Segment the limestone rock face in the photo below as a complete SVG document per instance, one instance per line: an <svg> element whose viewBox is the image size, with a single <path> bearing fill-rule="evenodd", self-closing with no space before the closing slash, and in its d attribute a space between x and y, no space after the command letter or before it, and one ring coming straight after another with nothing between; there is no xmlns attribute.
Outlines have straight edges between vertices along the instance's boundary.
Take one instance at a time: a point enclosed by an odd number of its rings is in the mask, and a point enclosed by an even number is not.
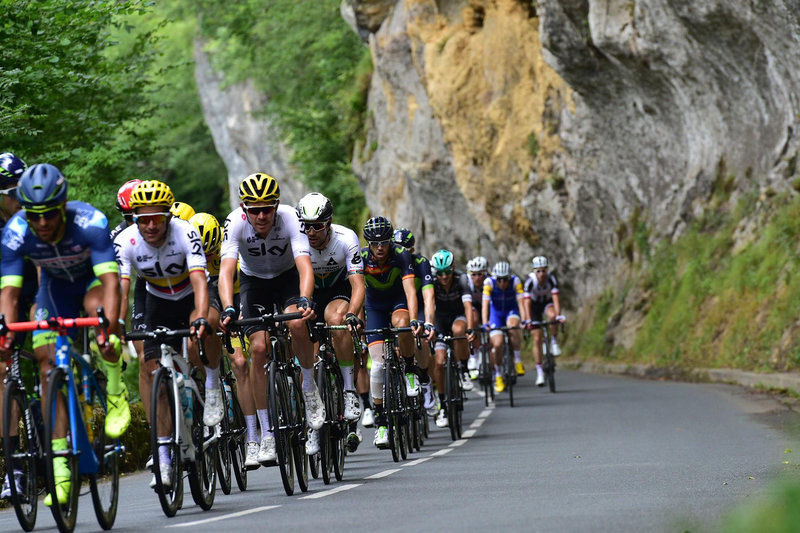
<svg viewBox="0 0 800 533"><path fill-rule="evenodd" d="M369 208L415 230L423 254L447 245L462 259L479 252L494 260L509 258L518 272L527 272L532 255L544 253L572 285L578 298L598 292L626 264L625 254L620 252L621 226L642 223L650 240L678 236L688 220L700 213L720 179L733 180L734 188L785 188L795 171L786 165L799 148L795 134L800 106L800 3L796 0L747 2L734 0L397 0L393 2L345 0L354 14L370 12L369 23L354 15L357 30L369 43L375 69L369 96L369 126L366 140L354 155L353 166L364 187Z"/></svg>
<svg viewBox="0 0 800 533"><path fill-rule="evenodd" d="M291 152L280 142L278 134L268 119L260 114L265 102L265 96L249 82L224 87L222 75L214 71L201 41L197 40L195 44L194 57L196 66L195 76L205 119L211 132L216 150L224 162L228 171L228 181L232 209L238 206L238 185L243 178L255 172L266 172L278 180L281 191L281 201L293 205L308 191L295 177L289 163Z"/></svg>

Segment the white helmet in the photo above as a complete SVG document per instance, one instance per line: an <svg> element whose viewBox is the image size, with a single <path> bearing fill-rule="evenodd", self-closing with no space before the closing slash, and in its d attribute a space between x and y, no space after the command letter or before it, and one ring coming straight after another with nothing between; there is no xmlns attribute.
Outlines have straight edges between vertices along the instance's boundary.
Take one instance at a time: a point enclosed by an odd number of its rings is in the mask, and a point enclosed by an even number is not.
<svg viewBox="0 0 800 533"><path fill-rule="evenodd" d="M467 263L466 268L468 272L486 272L488 268L488 261L485 257L481 256L476 256Z"/></svg>
<svg viewBox="0 0 800 533"><path fill-rule="evenodd" d="M534 269L536 269L547 268L548 266L547 258L544 256L537 256L533 258L532 263Z"/></svg>
<svg viewBox="0 0 800 533"><path fill-rule="evenodd" d="M306 222L324 222L330 220L333 215L333 207L329 199L320 193L312 192L303 197L298 203L296 209L300 220Z"/></svg>
<svg viewBox="0 0 800 533"><path fill-rule="evenodd" d="M492 275L497 278L498 277L511 277L511 271L510 264L505 261L500 261L493 266Z"/></svg>

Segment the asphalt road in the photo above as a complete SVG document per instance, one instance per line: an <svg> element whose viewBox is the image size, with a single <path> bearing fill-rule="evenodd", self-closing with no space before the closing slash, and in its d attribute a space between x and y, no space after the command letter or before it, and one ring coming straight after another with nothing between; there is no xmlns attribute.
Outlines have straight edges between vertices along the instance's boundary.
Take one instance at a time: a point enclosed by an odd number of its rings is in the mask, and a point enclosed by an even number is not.
<svg viewBox="0 0 800 533"><path fill-rule="evenodd" d="M515 391L516 407L510 408L504 394L487 410L481 398L472 392L465 411L465 438L452 443L448 431L434 428L424 448L401 463L392 463L390 452L376 450L371 444L372 430L364 429L364 444L346 461L344 481L324 486L321 480L312 480L309 493L285 496L276 467L251 471L247 493L218 494L212 510L204 512L192 503L187 482L184 508L171 520L163 516L155 494L148 488L149 474L126 476L122 481L120 507L114 531L227 531L286 528L299 531L371 529L379 532L429 528L434 531L657 531L708 530L733 506L762 491L770 479L784 467L788 449L794 449L798 417L767 396L728 386L659 382L558 371L558 394L533 387L531 374L521 379ZM81 498L77 531L99 531L88 496ZM13 511L0 512L0 531L19 530ZM55 530L54 523L47 509L41 506L36 531Z"/></svg>

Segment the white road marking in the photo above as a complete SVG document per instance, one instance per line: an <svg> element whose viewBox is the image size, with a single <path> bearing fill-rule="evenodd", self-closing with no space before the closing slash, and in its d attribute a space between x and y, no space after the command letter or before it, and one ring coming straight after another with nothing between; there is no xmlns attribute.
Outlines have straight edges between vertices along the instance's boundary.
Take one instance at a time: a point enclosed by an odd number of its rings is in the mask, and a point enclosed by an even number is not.
<svg viewBox="0 0 800 533"><path fill-rule="evenodd" d="M475 435L476 431L476 429L471 429L463 431L462 435L462 439L466 439L470 438Z"/></svg>
<svg viewBox="0 0 800 533"><path fill-rule="evenodd" d="M170 528L187 527L210 523L227 519L269 510L281 507L278 505L274 505L272 506L264 506L238 512L201 520L165 526L165 527Z"/></svg>
<svg viewBox="0 0 800 533"><path fill-rule="evenodd" d="M345 484L347 485L342 485L333 489L328 490L302 497L298 499L317 499L321 498L344 491L352 489L362 485L363 484Z"/></svg>
<svg viewBox="0 0 800 533"><path fill-rule="evenodd" d="M451 443L451 444L448 446L452 448L457 447L464 445L467 441L467 440L462 438Z"/></svg>
<svg viewBox="0 0 800 533"><path fill-rule="evenodd" d="M423 463L432 459L432 456L428 456L430 457L421 458L404 464L404 466L414 466Z"/></svg>
<svg viewBox="0 0 800 533"><path fill-rule="evenodd" d="M486 418L479 418L473 422L470 426L470 428L478 428L485 422Z"/></svg>
<svg viewBox="0 0 800 533"><path fill-rule="evenodd" d="M403 469L400 468L396 469L392 469L383 471L364 478L365 480L368 479L379 479L385 477L402 470Z"/></svg>
<svg viewBox="0 0 800 533"><path fill-rule="evenodd" d="M445 449L438 450L438 451L431 454L431 457L438 456L442 456L452 451L454 449L452 448L443 448Z"/></svg>

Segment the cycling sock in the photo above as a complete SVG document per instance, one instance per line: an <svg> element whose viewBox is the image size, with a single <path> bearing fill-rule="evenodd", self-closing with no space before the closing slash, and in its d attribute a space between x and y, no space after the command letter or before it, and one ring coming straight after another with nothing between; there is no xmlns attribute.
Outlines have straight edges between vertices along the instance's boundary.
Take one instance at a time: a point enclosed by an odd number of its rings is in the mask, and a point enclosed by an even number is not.
<svg viewBox="0 0 800 533"><path fill-rule="evenodd" d="M419 378L420 383L426 385L430 383L430 377L428 373L428 370L426 369L419 368L417 373Z"/></svg>
<svg viewBox="0 0 800 533"><path fill-rule="evenodd" d="M124 389L121 378L122 360L120 356L116 362L111 362L104 359L103 362L107 379L107 394L116 396L122 394Z"/></svg>
<svg viewBox="0 0 800 533"><path fill-rule="evenodd" d="M304 392L308 392L313 391L315 387L314 376L314 371L313 367L308 369L301 367L302 377L303 375L302 390Z"/></svg>
<svg viewBox="0 0 800 533"><path fill-rule="evenodd" d="M467 361L465 360L463 361L459 361L459 366L462 374L466 374L468 372Z"/></svg>
<svg viewBox="0 0 800 533"><path fill-rule="evenodd" d="M213 369L206 366L205 370L206 374L205 385L206 390L215 389L219 389L220 385L219 378L219 367Z"/></svg>
<svg viewBox="0 0 800 533"><path fill-rule="evenodd" d="M360 393L361 401L362 399L362 404L364 409L372 409L372 405L370 399L370 394L365 392L366 393Z"/></svg>
<svg viewBox="0 0 800 533"><path fill-rule="evenodd" d="M543 368L541 364L537 364L536 367L537 371L542 371L542 367Z"/></svg>
<svg viewBox="0 0 800 533"><path fill-rule="evenodd" d="M261 435L262 439L268 436L273 436L273 433L269 431L270 426L269 423L269 417L267 409L257 409L257 414L261 427Z"/></svg>
<svg viewBox="0 0 800 533"><path fill-rule="evenodd" d="M522 361L521 358L521 351L519 350L514 350L515 363L518 363Z"/></svg>
<svg viewBox="0 0 800 533"><path fill-rule="evenodd" d="M439 397L440 405L444 405L446 401L446 395L441 393L440 392Z"/></svg>
<svg viewBox="0 0 800 533"><path fill-rule="evenodd" d="M253 414L254 415L245 415L245 419L247 431L247 442L258 442L257 419L257 415Z"/></svg>
<svg viewBox="0 0 800 533"><path fill-rule="evenodd" d="M502 376L503 372L503 370L502 366L498 365L495 365L495 376Z"/></svg>
<svg viewBox="0 0 800 533"><path fill-rule="evenodd" d="M158 451L159 463L164 464L171 464L170 451L169 447L166 445L160 445ZM167 440L171 437L167 436L159 437L159 440Z"/></svg>
<svg viewBox="0 0 800 533"><path fill-rule="evenodd" d="M354 371L353 361L347 362L338 362L342 373L343 380L344 390L353 390L355 389L353 381Z"/></svg>

